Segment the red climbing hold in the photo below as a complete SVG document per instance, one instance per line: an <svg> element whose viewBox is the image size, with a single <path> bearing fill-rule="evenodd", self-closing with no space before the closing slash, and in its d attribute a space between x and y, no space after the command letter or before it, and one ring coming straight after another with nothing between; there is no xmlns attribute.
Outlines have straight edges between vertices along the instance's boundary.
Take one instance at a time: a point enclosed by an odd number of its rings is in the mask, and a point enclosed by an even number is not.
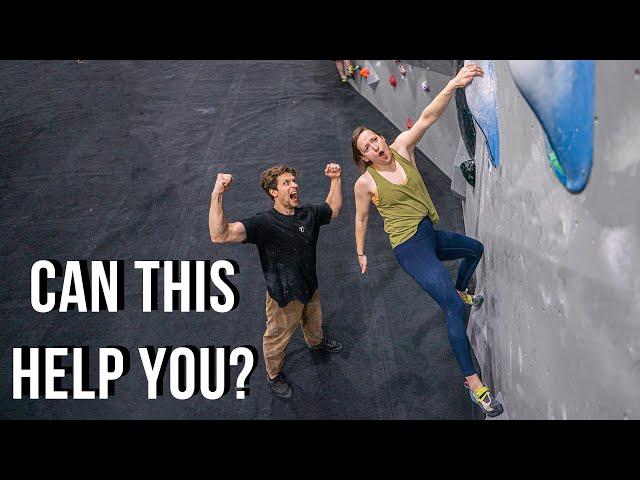
<svg viewBox="0 0 640 480"><path fill-rule="evenodd" d="M361 77L366 78L368 77L370 72L369 71L367 68L362 68L359 73Z"/></svg>
<svg viewBox="0 0 640 480"><path fill-rule="evenodd" d="M394 87L396 87L397 83L396 77L393 75L392 74L389 78L389 83Z"/></svg>
<svg viewBox="0 0 640 480"><path fill-rule="evenodd" d="M410 118L407 119L406 127L407 129L411 129L414 124L413 120Z"/></svg>

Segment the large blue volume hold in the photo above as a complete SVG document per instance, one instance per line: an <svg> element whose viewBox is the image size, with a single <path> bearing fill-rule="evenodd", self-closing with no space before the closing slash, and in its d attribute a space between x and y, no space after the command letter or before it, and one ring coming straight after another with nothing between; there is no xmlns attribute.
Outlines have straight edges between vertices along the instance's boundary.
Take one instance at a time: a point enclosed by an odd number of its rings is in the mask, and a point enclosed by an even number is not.
<svg viewBox="0 0 640 480"><path fill-rule="evenodd" d="M595 100L595 61L566 61L544 60L542 61L509 61L512 76L518 88L534 112L545 132L563 174L559 174L560 169L554 168L557 178L571 193L579 193L584 189L588 181L593 160Z"/></svg>

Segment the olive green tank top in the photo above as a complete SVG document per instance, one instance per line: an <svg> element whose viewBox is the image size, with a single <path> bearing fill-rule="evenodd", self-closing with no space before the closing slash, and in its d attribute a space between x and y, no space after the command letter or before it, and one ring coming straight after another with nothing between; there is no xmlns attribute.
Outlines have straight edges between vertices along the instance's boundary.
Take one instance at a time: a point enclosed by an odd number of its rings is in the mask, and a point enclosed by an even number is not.
<svg viewBox="0 0 640 480"><path fill-rule="evenodd" d="M377 187L377 196L374 196L373 201L384 221L384 230L389 235L392 248L411 238L417 230L418 225L427 215L435 225L439 222L439 217L422 178L417 168L394 150L390 149L393 157L402 167L407 178L406 184L395 185L379 174L371 164L365 169L372 175Z"/></svg>

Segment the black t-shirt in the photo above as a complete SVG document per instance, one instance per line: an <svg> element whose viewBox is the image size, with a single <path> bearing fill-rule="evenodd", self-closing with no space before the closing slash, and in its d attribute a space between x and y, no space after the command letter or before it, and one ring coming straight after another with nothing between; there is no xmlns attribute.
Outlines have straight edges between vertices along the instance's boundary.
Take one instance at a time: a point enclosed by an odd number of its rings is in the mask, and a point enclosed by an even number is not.
<svg viewBox="0 0 640 480"><path fill-rule="evenodd" d="M316 246L320 226L331 222L332 211L327 202L316 205L304 205L295 209L294 215L284 215L273 209L255 215L241 221L245 228L247 236L245 243L251 243L257 245L269 295L282 307L295 298L305 304L310 300L318 286L316 274Z"/></svg>

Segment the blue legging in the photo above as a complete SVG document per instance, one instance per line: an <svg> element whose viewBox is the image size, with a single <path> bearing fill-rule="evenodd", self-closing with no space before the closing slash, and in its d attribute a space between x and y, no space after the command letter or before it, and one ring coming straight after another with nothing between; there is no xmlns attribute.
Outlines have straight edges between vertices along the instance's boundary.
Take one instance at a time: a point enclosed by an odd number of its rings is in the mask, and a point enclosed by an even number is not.
<svg viewBox="0 0 640 480"><path fill-rule="evenodd" d="M466 333L465 322L465 306L455 289L464 291L467 287L468 283L479 262L484 250L482 243L469 237L453 232L435 230L428 217L421 221L414 236L394 248L394 253L400 265L439 305L444 311L448 337L455 356L464 376L469 376L476 373L471 357L470 346ZM440 261L463 258L458 271L455 288L448 271Z"/></svg>

